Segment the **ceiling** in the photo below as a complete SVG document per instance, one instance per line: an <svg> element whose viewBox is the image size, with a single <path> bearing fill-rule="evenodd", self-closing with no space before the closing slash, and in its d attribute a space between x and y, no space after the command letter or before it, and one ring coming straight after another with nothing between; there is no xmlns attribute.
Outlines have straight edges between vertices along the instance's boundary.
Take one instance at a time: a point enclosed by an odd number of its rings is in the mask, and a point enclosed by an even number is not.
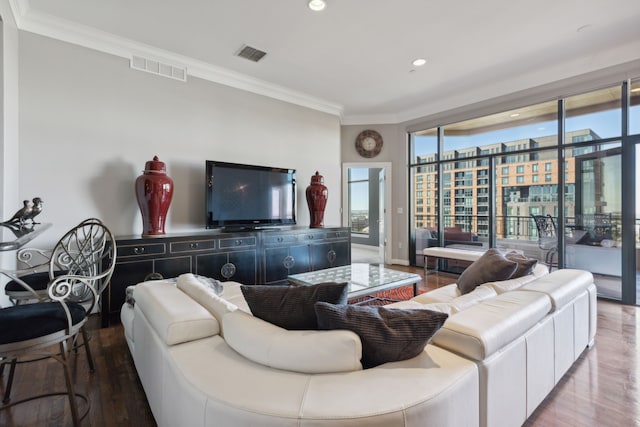
<svg viewBox="0 0 640 427"><path fill-rule="evenodd" d="M9 0L19 28L128 58L135 54L186 67L188 76L206 79L340 116L343 124L397 123L406 121L640 59L640 0L485 0L481 2L466 0L327 0L326 10L312 13L305 0L163 0ZM268 53L257 63L234 56L245 43ZM413 67L412 59L426 58L426 66Z"/></svg>

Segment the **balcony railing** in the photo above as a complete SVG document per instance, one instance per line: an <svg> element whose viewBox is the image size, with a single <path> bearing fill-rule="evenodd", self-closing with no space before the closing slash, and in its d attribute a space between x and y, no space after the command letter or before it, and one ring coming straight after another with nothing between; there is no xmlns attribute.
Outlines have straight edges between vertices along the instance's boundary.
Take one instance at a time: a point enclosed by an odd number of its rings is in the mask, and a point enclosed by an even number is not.
<svg viewBox="0 0 640 427"><path fill-rule="evenodd" d="M530 216L500 216L496 218L495 230L496 238L501 239L532 240L538 240L538 234L535 224ZM594 215L585 215L574 217L566 217L565 232L569 233L576 229L584 229L589 230L606 228L605 232L609 233L607 239L620 240L621 216L612 214L609 219L602 223L592 219ZM488 234L489 216L467 215L457 214L444 216L444 228L456 227L462 232L470 232L477 236L479 240L488 241ZM420 228L424 228L437 231L437 215L416 215L416 221L422 224ZM558 224L557 216L552 219Z"/></svg>

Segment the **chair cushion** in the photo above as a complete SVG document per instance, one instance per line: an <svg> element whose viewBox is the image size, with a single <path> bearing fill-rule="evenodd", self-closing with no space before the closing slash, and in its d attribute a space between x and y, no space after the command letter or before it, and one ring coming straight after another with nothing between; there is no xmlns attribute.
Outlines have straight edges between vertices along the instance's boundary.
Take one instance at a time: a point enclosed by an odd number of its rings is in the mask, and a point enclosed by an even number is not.
<svg viewBox="0 0 640 427"><path fill-rule="evenodd" d="M5 344L23 341L40 337L64 330L68 324L67 317L61 304L57 302L45 302L41 303L26 304L8 307L0 310L0 344ZM80 304L74 303L67 303L72 319L72 324L75 325L82 321L86 316L85 310Z"/></svg>
<svg viewBox="0 0 640 427"><path fill-rule="evenodd" d="M241 289L253 315L261 319L286 329L293 330L315 330L318 326L314 304L319 301L335 304L347 304L348 283L341 283L327 282L308 286L250 285L242 285Z"/></svg>
<svg viewBox="0 0 640 427"><path fill-rule="evenodd" d="M318 318L319 329L344 329L353 331L359 336L362 342L362 365L366 368L374 367L384 363L409 359L414 357L423 352L425 347L434 334L438 331L448 317L448 314L424 309L411 309L387 308L380 306L337 305L321 302L317 302L315 308Z"/></svg>
<svg viewBox="0 0 640 427"><path fill-rule="evenodd" d="M42 291L46 289L50 280L49 277L49 271L41 272L28 274L20 277L20 279L30 286L30 287L36 291ZM5 292L30 292L23 287L20 283L14 280L12 280L6 284L5 288ZM67 273L66 271L55 271L53 276L57 277L63 275Z"/></svg>

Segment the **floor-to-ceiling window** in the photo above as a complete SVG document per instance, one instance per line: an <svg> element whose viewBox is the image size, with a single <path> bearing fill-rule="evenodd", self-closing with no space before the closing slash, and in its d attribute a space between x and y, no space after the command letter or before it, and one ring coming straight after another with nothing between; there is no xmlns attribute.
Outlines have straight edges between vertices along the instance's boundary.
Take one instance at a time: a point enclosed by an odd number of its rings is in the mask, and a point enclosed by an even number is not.
<svg viewBox="0 0 640 427"><path fill-rule="evenodd" d="M594 275L600 296L618 300L622 299L622 253L621 249L622 211L621 139L622 131L622 85L612 87L565 98L565 144L568 148L564 152L564 161L573 170L565 170L565 176L573 176L575 195L571 210L565 207L565 224L566 242L564 249L566 267L590 270ZM590 129L588 135L575 134L586 128Z"/></svg>
<svg viewBox="0 0 640 427"><path fill-rule="evenodd" d="M636 263L636 295L640 294L640 197L636 196L635 207L635 227L634 225L635 233ZM636 183L636 189L640 189L640 167L637 166L640 165L640 143L635 144L635 153L636 175L635 181ZM637 297L637 301L640 301L640 298Z"/></svg>
<svg viewBox="0 0 640 427"><path fill-rule="evenodd" d="M636 264L636 295L640 294L640 198L637 194L640 189L640 80L631 83L629 92L630 96L629 121L628 120L629 135L636 135L633 141L635 150L635 181L636 185L635 206L635 221L634 228L635 232ZM640 301L639 296L636 301Z"/></svg>
<svg viewBox="0 0 640 427"><path fill-rule="evenodd" d="M623 168L621 147L640 135L638 82L630 85L629 103L622 94L628 85L621 84L561 99L450 124L411 134L410 183L412 206L412 226L416 257L411 261L420 265L422 248L435 245L486 246L519 249L529 256L552 262L554 266L588 269L594 273L600 296L622 299L622 195ZM552 222L555 231L554 245L544 238L536 225L536 217ZM622 112L629 112L629 134L621 132L626 121ZM627 242L636 246L637 237ZM426 188L432 189L427 198ZM427 180L433 185L425 187Z"/></svg>
<svg viewBox="0 0 640 427"><path fill-rule="evenodd" d="M450 174L446 173L441 176L438 172L437 165L438 144L437 129L430 129L419 132L419 136L411 146L411 163L420 165L410 170L411 180L410 201L412 208L411 216L415 225L413 239L417 248L424 248L437 243L437 231L439 227L438 216L439 191L438 187L440 178L444 181L446 195L446 207L450 196ZM418 256L414 263L418 265L423 265L423 256Z"/></svg>

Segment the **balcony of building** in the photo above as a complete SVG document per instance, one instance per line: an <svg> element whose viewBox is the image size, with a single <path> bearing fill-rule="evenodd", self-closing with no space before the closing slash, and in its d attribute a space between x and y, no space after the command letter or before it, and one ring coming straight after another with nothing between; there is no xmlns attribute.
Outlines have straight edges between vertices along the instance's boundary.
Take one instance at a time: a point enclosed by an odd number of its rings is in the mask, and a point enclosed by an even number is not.
<svg viewBox="0 0 640 427"><path fill-rule="evenodd" d="M559 239L555 237L555 244L550 245L548 238L542 243L534 221L530 216L496 216L494 232L496 237L494 246L506 251L517 250L544 263L550 250L556 252L552 254L553 269L558 268L557 264L562 253L563 265L559 267L582 269L593 273L600 296L620 300L621 292L622 262L622 252L621 219L620 215L608 214L606 215L584 215L565 218L563 247L559 247ZM422 222L428 226L415 229L416 255L416 265L424 266L422 251L425 247L439 246L474 249L490 247L490 220L488 216L458 215L444 217L444 241L438 239L437 217L425 215ZM636 238L636 265L640 267L640 241ZM465 264L452 263L451 271L460 272ZM636 222L636 237L639 236L640 218ZM551 216L558 231L557 217ZM640 279L640 272L636 271L636 276Z"/></svg>

